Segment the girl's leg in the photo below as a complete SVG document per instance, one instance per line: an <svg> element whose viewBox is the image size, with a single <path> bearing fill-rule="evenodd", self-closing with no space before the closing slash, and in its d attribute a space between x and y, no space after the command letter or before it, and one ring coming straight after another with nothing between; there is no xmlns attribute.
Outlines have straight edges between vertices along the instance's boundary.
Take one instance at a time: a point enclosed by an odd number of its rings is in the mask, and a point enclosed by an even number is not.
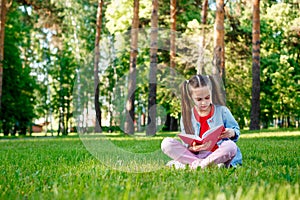
<svg viewBox="0 0 300 200"><path fill-rule="evenodd" d="M195 167L199 166L202 168L204 168L209 165L213 163L215 164L224 163L228 167L231 161L234 157L235 156L237 151L237 147L235 143L234 142L230 140L227 140L222 142L218 149L213 152L208 156L206 158L199 162L195 161L192 165L192 168L197 168Z"/></svg>
<svg viewBox="0 0 300 200"><path fill-rule="evenodd" d="M198 157L187 149L182 143L177 140L173 138L169 138L169 137L162 140L161 147L162 151L171 158L184 164L191 164L193 161L198 160Z"/></svg>

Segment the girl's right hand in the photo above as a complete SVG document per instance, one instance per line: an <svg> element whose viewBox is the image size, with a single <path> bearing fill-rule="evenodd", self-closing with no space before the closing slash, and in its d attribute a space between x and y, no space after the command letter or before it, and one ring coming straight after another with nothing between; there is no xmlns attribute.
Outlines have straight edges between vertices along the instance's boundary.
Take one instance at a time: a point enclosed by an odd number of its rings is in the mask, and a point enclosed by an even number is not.
<svg viewBox="0 0 300 200"><path fill-rule="evenodd" d="M211 142L212 141L209 141L201 145L197 145L195 142L192 144L193 145L189 147L189 150L193 152L197 152L205 150L208 150L206 149L210 146Z"/></svg>

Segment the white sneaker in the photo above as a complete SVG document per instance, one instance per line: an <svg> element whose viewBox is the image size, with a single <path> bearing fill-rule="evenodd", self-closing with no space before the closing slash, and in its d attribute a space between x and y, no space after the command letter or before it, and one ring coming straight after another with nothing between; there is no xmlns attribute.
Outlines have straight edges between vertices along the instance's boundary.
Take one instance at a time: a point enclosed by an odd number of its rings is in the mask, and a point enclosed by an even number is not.
<svg viewBox="0 0 300 200"><path fill-rule="evenodd" d="M202 167L200 165L202 161L202 159L196 159L198 160L194 160L191 165L191 169L197 169L198 167Z"/></svg>
<svg viewBox="0 0 300 200"><path fill-rule="evenodd" d="M173 165L175 169L185 169L186 167L186 165L180 162L175 160L173 160L169 161L166 165L168 167L173 167Z"/></svg>
<svg viewBox="0 0 300 200"><path fill-rule="evenodd" d="M224 163L220 163L216 165L218 166L216 167L221 168L225 168L226 167Z"/></svg>

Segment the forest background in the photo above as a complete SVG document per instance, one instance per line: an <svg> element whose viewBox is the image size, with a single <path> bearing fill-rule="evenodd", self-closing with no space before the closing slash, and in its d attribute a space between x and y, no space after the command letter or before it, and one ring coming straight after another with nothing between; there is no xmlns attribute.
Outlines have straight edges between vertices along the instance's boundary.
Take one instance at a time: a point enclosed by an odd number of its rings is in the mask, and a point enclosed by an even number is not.
<svg viewBox="0 0 300 200"><path fill-rule="evenodd" d="M95 132L96 115L94 102L98 102L101 113L101 128L105 131L123 130L126 119L124 112L127 96L131 53L130 44L133 28L134 0L113 0L104 2L93 0L59 0L53 1L25 0L6 1L1 0L1 25L5 27L5 32L2 61L2 84L0 132L4 135L24 135L31 131L32 125L38 121L47 125L46 131L67 135L76 129L86 132ZM300 18L299 14L300 2L296 0L268 0L260 2L260 102L259 127L299 127L300 101L299 89L300 76ZM208 1L206 24L203 24L204 1L181 0L176 3L176 46L175 67L170 66L170 45L167 40L172 33L170 18L170 1L162 1L158 5L158 34L162 35L157 52L157 88L156 92L157 114L156 118L158 130L176 130L179 124L180 112L180 101L175 90L166 84L172 76L181 81L199 72L199 59L211 69L214 57L214 28L216 16L216 1ZM242 129L250 126L252 75L252 1L233 0L224 2L224 32L225 60L223 80L226 91L226 102ZM134 113L135 131L142 132L147 126L147 121L150 87L149 80L152 58L150 42L152 15L152 0L139 0L139 35L136 62L136 87L134 95ZM97 74L99 81L95 86L94 60L97 50L95 46L100 20L101 34L99 46L99 70ZM95 101L95 88L99 89L99 101ZM205 37L205 45L199 48L200 39ZM99 9L100 3L102 8L99 16ZM5 4L6 11L2 12Z"/></svg>

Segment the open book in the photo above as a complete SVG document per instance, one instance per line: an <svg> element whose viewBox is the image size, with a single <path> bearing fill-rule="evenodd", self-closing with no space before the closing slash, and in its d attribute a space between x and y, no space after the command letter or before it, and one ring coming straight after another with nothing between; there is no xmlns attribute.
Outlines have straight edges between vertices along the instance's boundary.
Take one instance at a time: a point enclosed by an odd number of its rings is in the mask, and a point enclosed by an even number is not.
<svg viewBox="0 0 300 200"><path fill-rule="evenodd" d="M198 136L190 134L185 134L181 133L178 135L184 143L188 144L188 145L192 146L193 143L196 142L196 144L203 144L209 141L211 141L210 147L206 149L209 150L211 150L215 145L218 142L220 134L225 130L224 126L222 125L215 127L210 129L203 134L202 138L201 138Z"/></svg>

